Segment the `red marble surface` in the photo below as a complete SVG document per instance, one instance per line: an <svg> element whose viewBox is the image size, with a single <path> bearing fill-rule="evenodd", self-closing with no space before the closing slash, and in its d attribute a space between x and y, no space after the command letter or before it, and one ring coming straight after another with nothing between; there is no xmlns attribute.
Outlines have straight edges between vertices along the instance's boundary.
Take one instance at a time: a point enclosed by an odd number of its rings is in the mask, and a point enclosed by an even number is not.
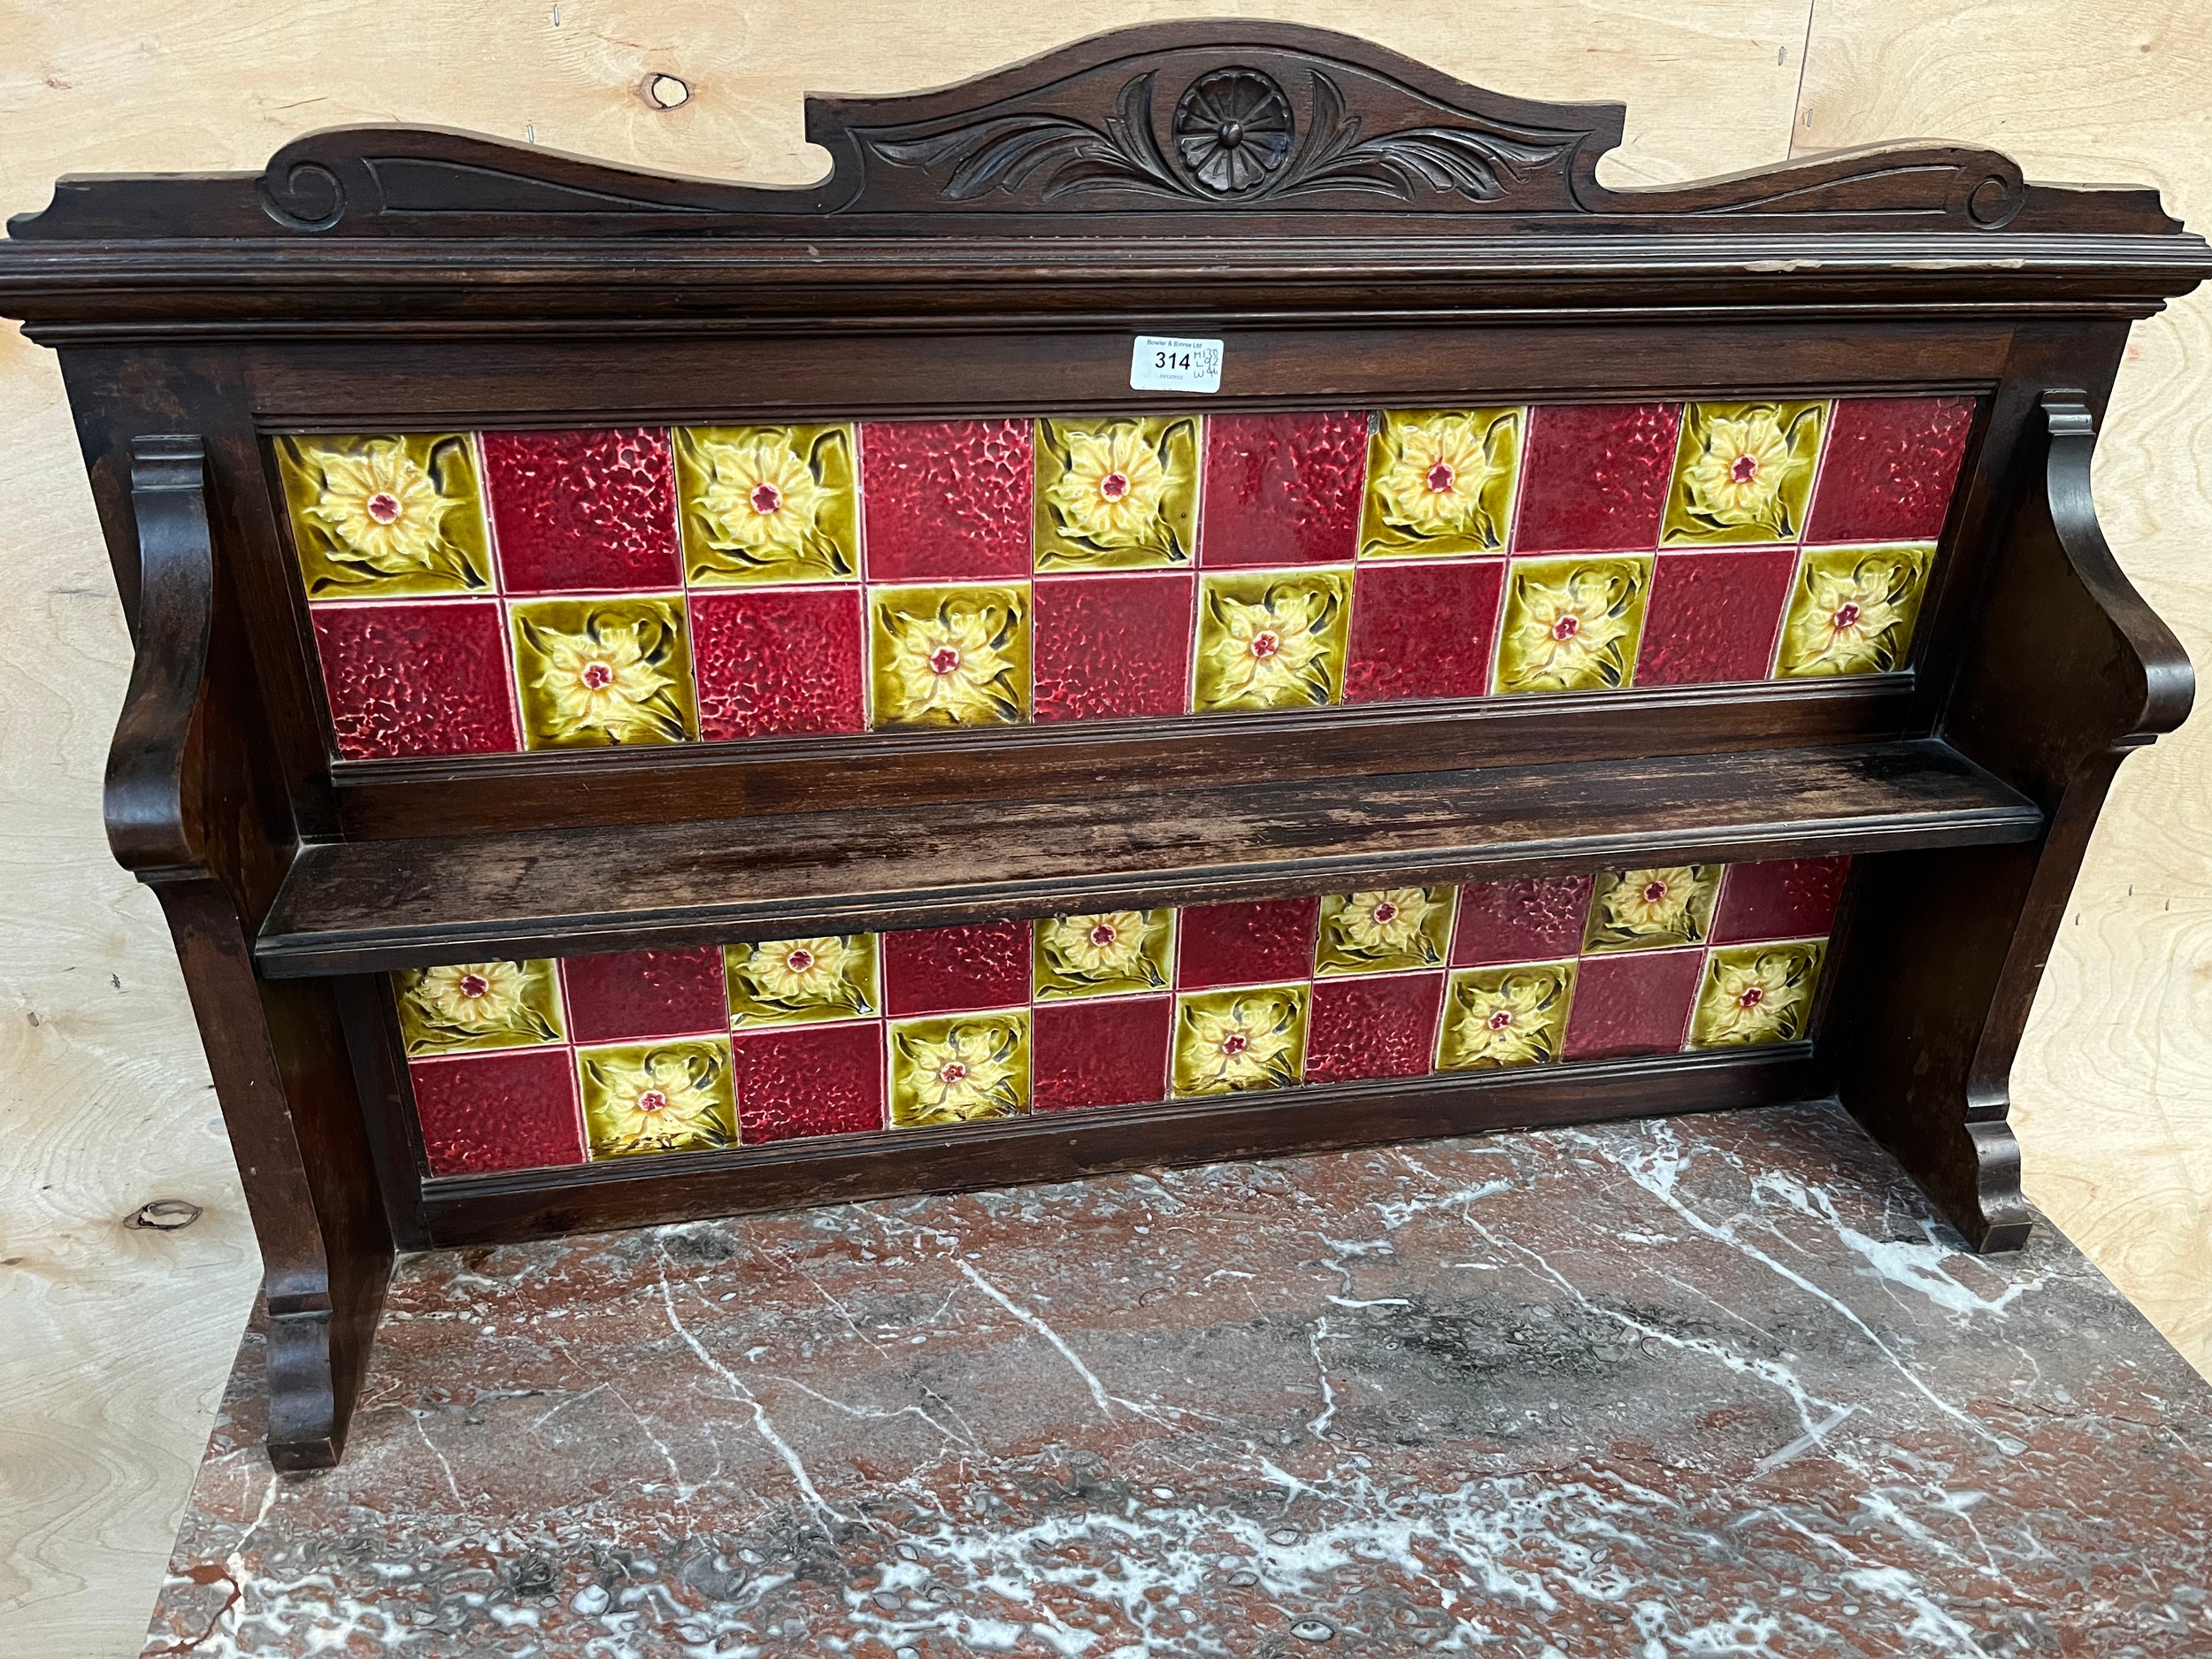
<svg viewBox="0 0 2212 1659"><path fill-rule="evenodd" d="M672 453L664 429L634 429L482 434L486 492L504 592L511 594L672 589L681 585Z"/></svg>
<svg viewBox="0 0 2212 1659"><path fill-rule="evenodd" d="M426 1659L658 1659L662 1655L1282 1659L1302 1655L1947 1659L2161 1659L2212 1652L2212 1392L2059 1234L2042 1225L2024 1256L1977 1260L1847 1118L1811 1107L1489 1137L865 1204L407 1258L399 1265L342 1468L275 1478L259 1451L261 1335L250 1331L189 1502L145 1651L254 1658L373 1652Z"/></svg>
<svg viewBox="0 0 2212 1659"><path fill-rule="evenodd" d="M1759 940L1825 936L1832 926L1851 861L1847 857L1770 861L1731 865L1724 875L1712 931L1713 943L1723 944Z"/></svg>
<svg viewBox="0 0 2212 1659"><path fill-rule="evenodd" d="M1194 578L1187 572L1041 577L1034 582L1034 716L1039 721L1180 714L1189 707Z"/></svg>
<svg viewBox="0 0 2212 1659"><path fill-rule="evenodd" d="M1973 398L1843 399L1836 403L1806 537L1810 542L1932 541L1942 530L1974 418Z"/></svg>
<svg viewBox="0 0 2212 1659"><path fill-rule="evenodd" d="M1033 1110L1044 1111L1150 1102L1166 1098L1169 1050L1173 1020L1173 999L1164 996L1132 996L1041 1003L1033 1010Z"/></svg>
<svg viewBox="0 0 2212 1659"><path fill-rule="evenodd" d="M1200 564L1209 568L1350 562L1356 549L1369 429L1367 411L1210 416L1206 422L1205 483L1200 540Z"/></svg>
<svg viewBox="0 0 2212 1659"><path fill-rule="evenodd" d="M1026 1005L1031 996L1031 924L1017 922L891 932L879 935L886 1011L893 1018Z"/></svg>
<svg viewBox="0 0 2212 1659"><path fill-rule="evenodd" d="M1443 984L1442 973L1414 972L1317 979L1313 985L1304 1071L1306 1082L1330 1082L1425 1075L1433 1068Z"/></svg>
<svg viewBox="0 0 2212 1659"><path fill-rule="evenodd" d="M1308 979L1313 972L1319 902L1317 897L1183 908L1179 914L1177 986L1187 990L1233 985L1251 985Z"/></svg>
<svg viewBox="0 0 2212 1659"><path fill-rule="evenodd" d="M1023 420L868 422L860 433L866 573L871 581L963 580L1028 576L1031 569L1033 452L1030 424Z"/></svg>
<svg viewBox="0 0 2212 1659"><path fill-rule="evenodd" d="M864 730L861 595L856 588L756 588L691 595L688 602L702 739L711 741L791 733L856 732Z"/></svg>
<svg viewBox="0 0 2212 1659"><path fill-rule="evenodd" d="M408 1067L429 1170L434 1174L451 1175L581 1164L587 1158L577 1104L572 1050L562 1044L545 1048L414 1061Z"/></svg>
<svg viewBox="0 0 2212 1659"><path fill-rule="evenodd" d="M1643 551L1655 549L1674 457L1681 408L1674 403L1649 404L1538 405L1531 410L1514 544L1516 552Z"/></svg>
<svg viewBox="0 0 2212 1659"><path fill-rule="evenodd" d="M1744 550L1723 549L1659 555L1635 672L1636 685L1684 685L1767 679L1796 565L1794 548Z"/></svg>
<svg viewBox="0 0 2212 1659"><path fill-rule="evenodd" d="M441 603L334 603L313 606L311 616L338 752L348 760L422 755L516 752L520 747L499 605L493 602L450 602Z"/></svg>
<svg viewBox="0 0 2212 1659"><path fill-rule="evenodd" d="M577 1043L595 1043L720 1032L728 1026L728 1003L719 947L570 956L560 963L568 1037Z"/></svg>
<svg viewBox="0 0 2212 1659"><path fill-rule="evenodd" d="M1453 967L1559 959L1578 954L1584 940L1594 878L1588 874L1472 883L1461 887L1449 961Z"/></svg>
<svg viewBox="0 0 2212 1659"><path fill-rule="evenodd" d="M1563 1053L1566 1059L1576 1060L1678 1052L1684 1045L1706 957L1700 949L1587 956L1579 964Z"/></svg>
<svg viewBox="0 0 2212 1659"><path fill-rule="evenodd" d="M1438 561L1411 560L1362 563L1356 573L1345 692L1347 703L1411 698L1479 696L1487 691L1504 562L1495 559Z"/></svg>
<svg viewBox="0 0 2212 1659"><path fill-rule="evenodd" d="M791 1138L871 1132L885 1123L882 1028L875 1021L851 1024L736 1032L731 1037L741 1144L756 1144Z"/></svg>

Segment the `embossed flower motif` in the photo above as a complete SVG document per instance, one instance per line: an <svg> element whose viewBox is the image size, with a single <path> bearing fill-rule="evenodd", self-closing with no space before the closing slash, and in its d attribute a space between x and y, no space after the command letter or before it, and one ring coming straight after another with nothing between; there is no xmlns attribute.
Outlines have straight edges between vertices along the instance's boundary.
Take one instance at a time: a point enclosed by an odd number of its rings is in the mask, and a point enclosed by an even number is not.
<svg viewBox="0 0 2212 1659"><path fill-rule="evenodd" d="M1898 665L1909 640L1927 565L1926 552L1918 549L1858 555L1842 553L1846 565L1826 550L1809 556L1800 589L1793 603L1779 660L1779 672L1791 675L1836 674L1886 671Z"/></svg>
<svg viewBox="0 0 2212 1659"><path fill-rule="evenodd" d="M425 970L411 992L426 1013L458 1031L477 1034L512 1025L523 1011L526 979L521 964L511 960L473 964L440 965Z"/></svg>
<svg viewBox="0 0 2212 1659"><path fill-rule="evenodd" d="M543 659L534 687L544 693L556 736L571 737L596 731L616 743L651 740L670 735L672 678L648 659L638 624L596 619L580 634L544 628L534 630L532 642ZM681 719L674 720L675 735L681 735Z"/></svg>
<svg viewBox="0 0 2212 1659"><path fill-rule="evenodd" d="M1601 875L1596 880L1585 949L1602 951L1654 949L1699 942L1706 936L1720 877L1720 865L1639 868Z"/></svg>
<svg viewBox="0 0 2212 1659"><path fill-rule="evenodd" d="M1693 403L1686 415L1676 489L1668 510L1665 541L1789 540L1797 536L1810 484L1825 404Z"/></svg>
<svg viewBox="0 0 2212 1659"><path fill-rule="evenodd" d="M1500 541L1485 502L1486 489L1511 462L1511 424L1502 420L1481 424L1464 417L1448 416L1402 426L1396 457L1374 487L1385 522L1424 536L1470 533L1488 545Z"/></svg>
<svg viewBox="0 0 2212 1659"><path fill-rule="evenodd" d="M1337 926L1348 943L1371 951L1397 954L1419 942L1432 907L1425 890L1414 887L1352 894L1337 917Z"/></svg>
<svg viewBox="0 0 2212 1659"><path fill-rule="evenodd" d="M794 1002L819 1002L833 995L842 985L851 952L844 938L837 936L819 936L761 943L752 949L749 966L762 989L775 998Z"/></svg>
<svg viewBox="0 0 2212 1659"><path fill-rule="evenodd" d="M320 493L306 512L340 544L377 572L394 576L431 569L442 544L443 515L450 505L422 466L407 455L404 442L396 438L371 441L357 455L324 449L318 454L322 480Z"/></svg>
<svg viewBox="0 0 2212 1659"><path fill-rule="evenodd" d="M400 972L393 977L403 1038L410 1056L538 1043L558 1040L557 1010L549 962L511 960L442 965Z"/></svg>
<svg viewBox="0 0 2212 1659"><path fill-rule="evenodd" d="M800 1023L866 1016L875 1012L875 938L872 935L814 936L729 946L723 950L732 1023L739 1026Z"/></svg>
<svg viewBox="0 0 2212 1659"><path fill-rule="evenodd" d="M718 550L737 551L763 561L802 557L814 534L824 495L809 467L777 434L760 434L735 442L701 435L695 442L695 452L709 475L697 496L698 509L709 526L708 544Z"/></svg>
<svg viewBox="0 0 2212 1659"><path fill-rule="evenodd" d="M1639 588L1624 567L1584 565L1548 580L1531 571L1517 572L1510 649L1512 689L1590 689L1621 686L1627 677L1626 646L1635 626L1630 611Z"/></svg>
<svg viewBox="0 0 2212 1659"><path fill-rule="evenodd" d="M1184 1004L1177 1057L1177 1093L1188 1094L1225 1092L1286 1086L1298 1081L1301 1004L1296 999L1280 993L1258 992Z"/></svg>
<svg viewBox="0 0 2212 1659"><path fill-rule="evenodd" d="M1206 188L1221 195L1240 194L1260 184L1282 165L1291 149L1294 124L1286 99L1274 81L1250 69L1225 69L1203 76L1190 88L1178 105L1173 125L1179 157Z"/></svg>
<svg viewBox="0 0 2212 1659"><path fill-rule="evenodd" d="M1810 943L1734 949L1715 953L1694 1017L1692 1041L1697 1047L1730 1046L1789 1041L1802 1035L1822 955L1820 945Z"/></svg>
<svg viewBox="0 0 2212 1659"><path fill-rule="evenodd" d="M1336 585L1318 580L1272 582L1240 599L1226 583L1209 582L1205 592L1201 706L1214 709L1262 709L1326 703L1333 700L1340 668L1341 600Z"/></svg>
<svg viewBox="0 0 2212 1659"><path fill-rule="evenodd" d="M1617 886L1608 895L1607 903L1613 915L1623 922L1649 932L1677 932L1685 928L1691 900L1698 887L1698 872L1693 867L1663 867L1625 872Z"/></svg>
<svg viewBox="0 0 2212 1659"><path fill-rule="evenodd" d="M902 1033L899 1037L902 1079L910 1099L899 1121L914 1125L972 1122L1010 1116L1021 1108L1021 1091L1016 1077L1019 1038L1014 1029L994 1021L975 1021L950 1024L937 1036Z"/></svg>
<svg viewBox="0 0 2212 1659"><path fill-rule="evenodd" d="M1448 1002L1441 1064L1448 1069L1485 1069L1548 1062L1556 1058L1572 975L1564 966L1550 965L1457 976Z"/></svg>
<svg viewBox="0 0 2212 1659"><path fill-rule="evenodd" d="M1075 429L1067 434L1067 461L1060 477L1048 488L1048 497L1068 527L1102 548L1125 549L1148 545L1160 540L1159 515L1170 482L1170 475L1140 424L1126 421L1088 432Z"/></svg>
<svg viewBox="0 0 2212 1659"><path fill-rule="evenodd" d="M1058 959L1086 976L1097 979L1157 979L1147 952L1148 918L1143 911L1121 911L1054 918L1045 926L1047 947Z"/></svg>
<svg viewBox="0 0 2212 1659"><path fill-rule="evenodd" d="M1018 721L1023 702L1015 677L1023 665L1013 649L1021 618L1018 608L982 595L944 595L933 608L917 611L880 604L878 614L890 639L886 669L894 695L879 713L888 719L959 725Z"/></svg>
<svg viewBox="0 0 2212 1659"><path fill-rule="evenodd" d="M732 1143L722 1102L715 1087L718 1068L708 1056L691 1049L663 1048L637 1053L588 1056L594 1102L593 1142L597 1153L619 1155L647 1151L719 1147Z"/></svg>

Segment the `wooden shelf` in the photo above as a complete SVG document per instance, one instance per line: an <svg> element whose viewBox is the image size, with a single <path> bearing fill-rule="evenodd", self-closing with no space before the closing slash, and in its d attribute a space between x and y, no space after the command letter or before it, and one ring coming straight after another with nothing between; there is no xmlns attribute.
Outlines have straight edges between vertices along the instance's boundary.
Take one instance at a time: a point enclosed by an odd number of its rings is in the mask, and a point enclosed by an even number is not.
<svg viewBox="0 0 2212 1659"><path fill-rule="evenodd" d="M2024 841L2039 833L2042 817L2033 803L1939 742L1925 741L1829 749L1773 750L1278 784L1257 782L1067 800L977 803L480 836L311 844L301 849L256 944L261 969L273 978L343 973L450 961L876 930L1343 890L1381 878L1441 882L1587 865L1611 858L1745 859Z"/></svg>

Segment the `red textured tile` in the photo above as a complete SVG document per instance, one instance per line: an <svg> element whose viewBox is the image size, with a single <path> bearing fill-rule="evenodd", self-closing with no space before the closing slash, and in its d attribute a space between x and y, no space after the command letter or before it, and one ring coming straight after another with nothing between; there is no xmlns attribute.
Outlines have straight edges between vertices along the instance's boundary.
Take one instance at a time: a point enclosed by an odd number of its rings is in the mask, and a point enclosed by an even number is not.
<svg viewBox="0 0 2212 1659"><path fill-rule="evenodd" d="M1034 584L1034 713L1039 720L1179 714L1188 708L1194 578L1186 572L1103 574L1038 579Z"/></svg>
<svg viewBox="0 0 2212 1659"><path fill-rule="evenodd" d="M320 605L311 611L339 753L347 758L518 751L520 746L509 683L500 609L495 602L448 603Z"/></svg>
<svg viewBox="0 0 2212 1659"><path fill-rule="evenodd" d="M1560 959L1579 952L1586 928L1594 878L1585 874L1522 879L1465 885L1461 890L1450 959L1454 967Z"/></svg>
<svg viewBox="0 0 2212 1659"><path fill-rule="evenodd" d="M1432 1067L1443 978L1440 973L1414 973L1317 980L1313 991L1304 1075L1306 1082L1332 1082L1425 1075Z"/></svg>
<svg viewBox="0 0 2212 1659"><path fill-rule="evenodd" d="M1821 542L1934 540L1942 531L1973 420L1974 399L1949 398L1840 399L1836 405L1806 539Z"/></svg>
<svg viewBox="0 0 2212 1659"><path fill-rule="evenodd" d="M1186 990L1212 987L1305 980L1312 975L1319 905L1317 896L1275 901L1184 908L1179 917L1177 985Z"/></svg>
<svg viewBox="0 0 2212 1659"><path fill-rule="evenodd" d="M429 1170L438 1175L477 1174L506 1170L579 1164L587 1160L575 1094L574 1064L567 1047L556 1046L526 1051L410 1063L409 1070Z"/></svg>
<svg viewBox="0 0 2212 1659"><path fill-rule="evenodd" d="M1717 944L1767 940L1825 936L1832 929L1851 861L1847 857L1786 860L1733 864L1727 869L1710 938Z"/></svg>
<svg viewBox="0 0 2212 1659"><path fill-rule="evenodd" d="M688 600L702 739L711 742L779 733L858 732L865 728L864 671L861 595L856 588L762 588L693 594Z"/></svg>
<svg viewBox="0 0 2212 1659"><path fill-rule="evenodd" d="M1794 549L1744 549L1659 555L1634 677L1637 685L1682 685L1760 680L1767 677L1795 567Z"/></svg>
<svg viewBox="0 0 2212 1659"><path fill-rule="evenodd" d="M866 423L861 432L866 575L873 581L962 580L1028 576L1031 567L1033 462L1031 426L1026 420Z"/></svg>
<svg viewBox="0 0 2212 1659"><path fill-rule="evenodd" d="M570 1038L578 1043L595 1043L719 1032L728 1025L728 1006L719 947L572 956L560 963Z"/></svg>
<svg viewBox="0 0 2212 1659"><path fill-rule="evenodd" d="M1694 949L1584 957L1579 964L1563 1056L1569 1060L1673 1052L1682 1048L1701 975L1704 952Z"/></svg>
<svg viewBox="0 0 2212 1659"><path fill-rule="evenodd" d="M1540 406L1532 408L1514 550L1519 552L1643 551L1656 548L1675 451L1681 408L1675 403Z"/></svg>
<svg viewBox="0 0 2212 1659"><path fill-rule="evenodd" d="M1033 1013L1033 1110L1053 1110L1146 1103L1166 1098L1168 1057L1173 1022L1173 1000L1166 997L1133 997L1040 1004Z"/></svg>
<svg viewBox="0 0 2212 1659"><path fill-rule="evenodd" d="M1025 1005L1030 1001L1032 926L1027 922L895 931L880 936L887 1012L894 1018Z"/></svg>
<svg viewBox="0 0 2212 1659"><path fill-rule="evenodd" d="M741 1144L749 1145L785 1139L870 1132L883 1128L884 1054L881 1025L871 1023L735 1033L731 1039Z"/></svg>
<svg viewBox="0 0 2212 1659"><path fill-rule="evenodd" d="M1478 696L1487 690L1494 634L1504 567L1502 560L1367 562L1356 572L1345 700L1348 703L1412 698Z"/></svg>
<svg viewBox="0 0 2212 1659"><path fill-rule="evenodd" d="M1356 550L1369 424L1366 411L1283 415L1216 415L1208 418L1200 560L1207 567L1350 562Z"/></svg>
<svg viewBox="0 0 2212 1659"><path fill-rule="evenodd" d="M659 429L635 429L483 434L486 487L504 591L512 594L674 588L681 582L672 457L666 432Z"/></svg>

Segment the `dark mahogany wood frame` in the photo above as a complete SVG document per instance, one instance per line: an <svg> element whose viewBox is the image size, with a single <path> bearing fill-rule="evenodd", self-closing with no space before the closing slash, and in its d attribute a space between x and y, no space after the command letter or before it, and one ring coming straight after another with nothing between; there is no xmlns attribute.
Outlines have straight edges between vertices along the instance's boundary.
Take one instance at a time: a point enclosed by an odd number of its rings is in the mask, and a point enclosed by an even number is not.
<svg viewBox="0 0 2212 1659"><path fill-rule="evenodd" d="M2093 519L2089 457L2131 323L2212 273L2212 257L2143 190L2032 187L2003 156L1956 147L1852 153L1682 188L1617 192L1595 179L1624 111L1502 98L1346 37L1274 25L1192 22L1113 34L962 87L907 98L808 102L807 133L835 162L818 186L783 191L645 174L448 132L348 128L301 138L256 176L67 179L0 252L0 305L59 351L136 658L107 774L107 821L117 857L157 892L173 928L264 1251L271 1329L271 1455L293 1469L338 1456L394 1251L857 1196L1560 1121L1840 1097L1981 1249L2025 1240L2006 1076L2083 850L2117 763L2187 712L2189 664L2115 565ZM445 761L336 760L269 466L268 434L1199 407L1237 410L1717 395L1824 395L1968 393L1981 409L1911 663L1894 673L1816 682ZM1716 860L1845 851L1859 856L1815 1044L1386 1083L468 1179L424 1176L383 970L442 960L1043 915L1068 906L1325 891L1381 869L1446 879L1569 868L1658 850ZM1227 68L1270 92L1294 140L1241 189L1209 180L1185 89ZM1132 396L1125 378L1134 332L1222 337L1228 364L1217 396Z"/></svg>

